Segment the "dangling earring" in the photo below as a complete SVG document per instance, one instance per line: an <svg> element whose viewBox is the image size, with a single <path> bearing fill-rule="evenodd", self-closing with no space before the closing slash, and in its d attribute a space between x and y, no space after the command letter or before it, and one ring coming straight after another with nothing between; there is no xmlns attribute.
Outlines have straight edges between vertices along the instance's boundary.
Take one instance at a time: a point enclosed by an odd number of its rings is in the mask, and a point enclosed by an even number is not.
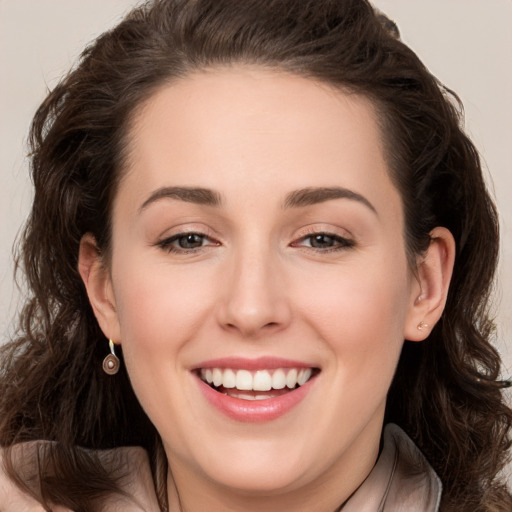
<svg viewBox="0 0 512 512"><path fill-rule="evenodd" d="M120 368L120 360L116 355L114 349L114 343L110 338L109 345L111 353L107 355L103 361L103 369L105 373L109 375L113 375L117 374Z"/></svg>
<svg viewBox="0 0 512 512"><path fill-rule="evenodd" d="M417 329L421 331L428 328L429 326L428 324L422 321L417 325Z"/></svg>

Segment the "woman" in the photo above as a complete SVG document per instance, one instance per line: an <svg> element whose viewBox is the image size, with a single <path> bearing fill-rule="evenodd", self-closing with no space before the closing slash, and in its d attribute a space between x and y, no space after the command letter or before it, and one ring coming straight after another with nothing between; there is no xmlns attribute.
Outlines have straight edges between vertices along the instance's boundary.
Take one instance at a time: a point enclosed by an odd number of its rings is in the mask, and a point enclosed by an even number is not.
<svg viewBox="0 0 512 512"><path fill-rule="evenodd" d="M19 337L3 350L0 434L5 469L3 510L27 501L57 510L286 510L510 510L512 499L498 475L506 460L512 414L500 395L499 357L488 341L492 327L485 313L499 246L496 212L484 186L476 150L460 128L454 96L443 88L399 39L395 28L364 1L166 1L142 6L86 50L78 67L52 91L36 114L31 133L34 206L23 238L22 257L33 297L23 310Z"/></svg>

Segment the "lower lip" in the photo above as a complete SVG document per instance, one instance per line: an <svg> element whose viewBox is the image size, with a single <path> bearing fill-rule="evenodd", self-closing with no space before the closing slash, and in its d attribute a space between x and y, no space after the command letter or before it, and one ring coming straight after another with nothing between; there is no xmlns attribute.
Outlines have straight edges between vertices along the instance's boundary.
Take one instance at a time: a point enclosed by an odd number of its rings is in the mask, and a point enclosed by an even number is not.
<svg viewBox="0 0 512 512"><path fill-rule="evenodd" d="M246 400L229 396L216 391L198 377L197 379L201 391L209 403L222 413L232 419L240 422L259 423L270 421L279 418L296 406L303 400L311 388L313 382L316 378L311 379L305 384L281 396L262 400Z"/></svg>

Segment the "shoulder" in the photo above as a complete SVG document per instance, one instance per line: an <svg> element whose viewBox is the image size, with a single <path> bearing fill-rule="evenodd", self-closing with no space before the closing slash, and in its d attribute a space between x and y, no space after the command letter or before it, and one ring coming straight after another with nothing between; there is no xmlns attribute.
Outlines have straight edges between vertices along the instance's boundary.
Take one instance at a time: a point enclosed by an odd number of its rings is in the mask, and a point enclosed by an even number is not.
<svg viewBox="0 0 512 512"><path fill-rule="evenodd" d="M77 448L77 452L84 452L95 455L101 463L108 471L121 469L123 475L120 481L121 488L124 496L117 495L108 500L101 511L108 512L160 512L154 488L149 459L147 452L140 447L122 447L110 450L100 450L94 451ZM0 511L5 512L17 512L21 510L29 512L42 512L46 509L27 493L21 490L7 474L6 465L7 448L0 448ZM33 441L15 445L9 448L9 457L16 466L24 481L33 481L38 478L38 459L40 454L54 444L47 441ZM64 508L54 508L54 512L69 512Z"/></svg>

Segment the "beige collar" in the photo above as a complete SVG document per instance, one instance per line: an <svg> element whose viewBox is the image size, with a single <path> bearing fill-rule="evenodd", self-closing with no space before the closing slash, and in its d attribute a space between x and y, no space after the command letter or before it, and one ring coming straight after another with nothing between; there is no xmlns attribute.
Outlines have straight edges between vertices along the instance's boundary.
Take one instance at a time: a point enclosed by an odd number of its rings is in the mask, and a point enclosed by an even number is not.
<svg viewBox="0 0 512 512"><path fill-rule="evenodd" d="M441 497L442 487L440 480L421 452L401 428L394 424L387 424L384 430L382 451L376 464L367 478L340 510L347 512L438 512Z"/></svg>

